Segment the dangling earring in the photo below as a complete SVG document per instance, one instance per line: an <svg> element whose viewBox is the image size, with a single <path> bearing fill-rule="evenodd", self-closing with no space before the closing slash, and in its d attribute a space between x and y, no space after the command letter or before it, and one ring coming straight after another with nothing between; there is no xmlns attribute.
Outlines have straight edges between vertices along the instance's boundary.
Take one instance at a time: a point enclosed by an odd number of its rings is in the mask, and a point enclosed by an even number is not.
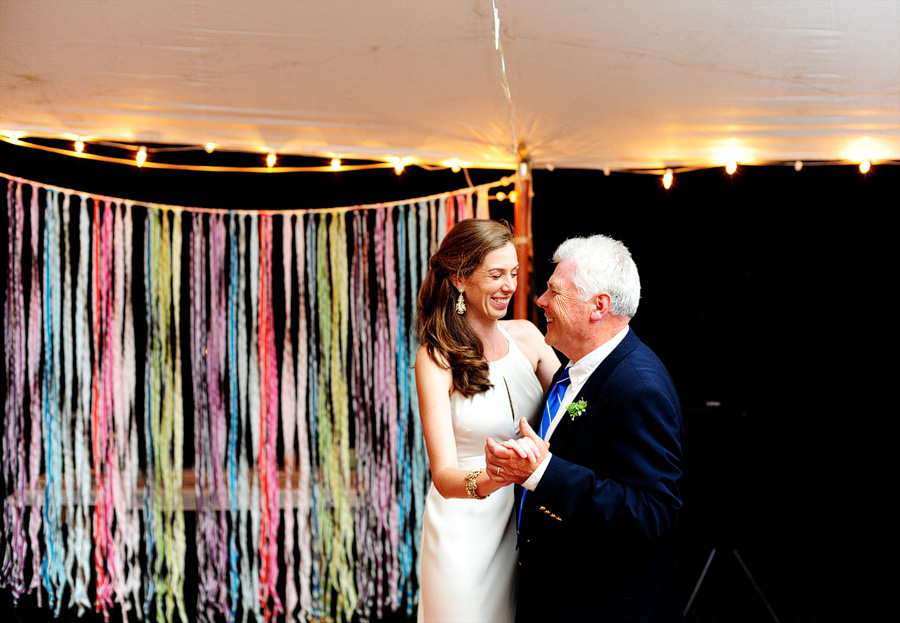
<svg viewBox="0 0 900 623"><path fill-rule="evenodd" d="M456 303L456 310L457 314L461 315L465 314L466 310L466 306L462 291L460 291L459 296Z"/></svg>

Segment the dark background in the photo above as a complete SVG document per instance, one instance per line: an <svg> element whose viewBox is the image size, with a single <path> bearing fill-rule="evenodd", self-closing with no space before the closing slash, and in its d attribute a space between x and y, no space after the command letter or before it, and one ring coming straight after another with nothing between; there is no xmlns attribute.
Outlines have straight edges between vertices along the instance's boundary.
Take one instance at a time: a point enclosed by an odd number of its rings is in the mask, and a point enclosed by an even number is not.
<svg viewBox="0 0 900 623"><path fill-rule="evenodd" d="M893 317L896 219L900 166L876 165L866 176L850 165L808 166L798 172L791 166L740 167L732 177L719 168L678 174L667 192L655 175L577 170L534 171L534 297L552 272L550 257L555 246L568 236L603 233L623 240L632 251L642 277L642 302L631 327L668 365L682 398L686 423L684 498L680 540L684 598L687 603L714 547L716 552L692 603L688 621L762 621L805 621L897 621L896 523L891 499L896 491L892 436L897 407L887 401L887 388L895 378ZM64 188L140 201L199 207L265 209L334 207L409 199L466 187L467 174L409 168L399 177L390 169L337 173L253 174L165 171L80 160L0 143L0 172ZM0 611L21 620L39 620L50 613L33 609L33 595L13 611L6 591L0 593ZM498 180L507 171L469 170L473 185ZM240 155L216 154L218 165L257 166ZM508 202L491 206L494 217L513 218ZM301 166L321 161L281 158L280 165Z"/></svg>

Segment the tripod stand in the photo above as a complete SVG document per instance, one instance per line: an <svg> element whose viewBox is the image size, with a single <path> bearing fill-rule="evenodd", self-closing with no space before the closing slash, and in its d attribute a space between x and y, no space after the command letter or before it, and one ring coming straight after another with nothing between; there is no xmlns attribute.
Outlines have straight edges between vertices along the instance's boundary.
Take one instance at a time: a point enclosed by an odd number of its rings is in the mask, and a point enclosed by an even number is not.
<svg viewBox="0 0 900 623"><path fill-rule="evenodd" d="M741 412L712 413L702 410L692 412L688 424L695 443L691 463L686 465L685 499L695 500L690 512L695 513L687 518L693 531L690 535L696 542L709 545L710 549L701 572L683 610L683 616L687 616L697 597L702 585L713 576L719 576L717 584L720 588L733 588L724 581L735 570L727 566L736 561L742 573L766 608L770 620L780 623L779 618L739 552L739 543L747 544L746 536L757 532L757 523L749 530L747 523L751 510L746 501L754 497L753 485L758 481L759 462L754 462L752 449L760 447L759 433L751 419ZM762 545L763 541L748 541Z"/></svg>
<svg viewBox="0 0 900 623"><path fill-rule="evenodd" d="M775 623L780 623L779 619L760 588L754 579L749 569L741 557L737 549L733 548L731 551L741 567L744 573L751 583L756 592L762 600ZM697 582L684 609L683 614L686 617L718 550L714 547L711 551Z"/></svg>

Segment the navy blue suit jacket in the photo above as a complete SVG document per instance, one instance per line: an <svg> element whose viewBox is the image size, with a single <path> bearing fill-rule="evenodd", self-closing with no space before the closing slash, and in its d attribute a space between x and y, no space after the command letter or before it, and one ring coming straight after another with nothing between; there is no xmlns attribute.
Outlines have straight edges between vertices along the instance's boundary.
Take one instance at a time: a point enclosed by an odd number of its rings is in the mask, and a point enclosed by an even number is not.
<svg viewBox="0 0 900 623"><path fill-rule="evenodd" d="M519 549L520 576L517 621L644 621L657 623L682 620L675 538L678 511L682 503L679 486L682 470L683 415L671 377L658 357L630 330L624 339L600 365L575 397L588 403L585 412L575 420L564 411L550 441L551 460L537 488L526 496L520 524Z"/></svg>

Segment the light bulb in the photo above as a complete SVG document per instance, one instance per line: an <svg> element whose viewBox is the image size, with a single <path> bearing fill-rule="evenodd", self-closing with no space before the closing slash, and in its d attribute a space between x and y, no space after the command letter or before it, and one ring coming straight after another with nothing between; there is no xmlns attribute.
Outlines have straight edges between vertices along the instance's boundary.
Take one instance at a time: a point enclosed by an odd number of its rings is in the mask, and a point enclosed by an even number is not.
<svg viewBox="0 0 900 623"><path fill-rule="evenodd" d="M459 161L455 158L450 160L449 165L451 169L454 173L459 172L461 167Z"/></svg>
<svg viewBox="0 0 900 623"><path fill-rule="evenodd" d="M736 172L737 166L737 162L735 161L729 161L726 165L725 170L726 168L726 172L730 175L732 175Z"/></svg>
<svg viewBox="0 0 900 623"><path fill-rule="evenodd" d="M518 196L518 191L514 190L509 193L509 200L510 202L515 204L517 202Z"/></svg>
<svg viewBox="0 0 900 623"><path fill-rule="evenodd" d="M868 173L871 167L871 162L867 159L863 159L859 164L859 169L861 173L866 174Z"/></svg>
<svg viewBox="0 0 900 623"><path fill-rule="evenodd" d="M277 158L274 152L269 152L266 158L266 163L269 168L272 168L276 164Z"/></svg>
<svg viewBox="0 0 900 623"><path fill-rule="evenodd" d="M142 167L146 160L147 154L144 146L140 147L136 157L136 163L138 167Z"/></svg>
<svg viewBox="0 0 900 623"><path fill-rule="evenodd" d="M794 164L794 170L798 172L802 170L803 166L803 162L799 160L796 160Z"/></svg>
<svg viewBox="0 0 900 623"><path fill-rule="evenodd" d="M83 141L79 139L74 142L74 147L77 153L81 154L84 150L84 143Z"/></svg>
<svg viewBox="0 0 900 623"><path fill-rule="evenodd" d="M205 146L205 150L207 153L211 153L215 150L216 146L217 145L213 142L207 142Z"/></svg>
<svg viewBox="0 0 900 623"><path fill-rule="evenodd" d="M662 179L664 188L667 190L671 187L673 180L673 172L671 168L666 169Z"/></svg>
<svg viewBox="0 0 900 623"><path fill-rule="evenodd" d="M402 159L396 158L394 161L394 168L397 175L399 175L404 171L405 165Z"/></svg>
<svg viewBox="0 0 900 623"><path fill-rule="evenodd" d="M331 169L335 170L339 170L341 166L341 162L340 158L333 158L331 161L330 165Z"/></svg>

